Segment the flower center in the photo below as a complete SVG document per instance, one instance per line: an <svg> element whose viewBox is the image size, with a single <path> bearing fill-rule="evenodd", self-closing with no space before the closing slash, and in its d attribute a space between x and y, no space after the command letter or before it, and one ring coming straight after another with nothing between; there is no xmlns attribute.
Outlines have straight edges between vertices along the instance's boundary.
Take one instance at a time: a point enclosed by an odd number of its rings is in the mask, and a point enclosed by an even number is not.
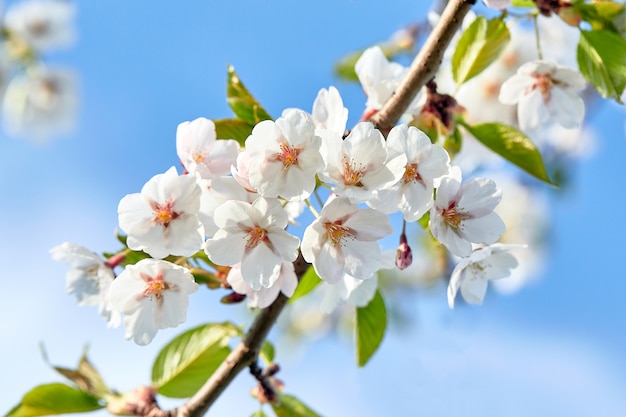
<svg viewBox="0 0 626 417"><path fill-rule="evenodd" d="M163 276L160 274L155 277L151 277L141 273L141 277L144 281L146 285L143 294L144 297L154 297L158 300L162 299L164 291L171 289L168 283L164 281Z"/></svg>
<svg viewBox="0 0 626 417"><path fill-rule="evenodd" d="M288 144L284 142L280 144L280 148L281 152L277 155L277 159L283 163L283 170L287 170L291 165L298 165L298 158L301 150L288 145Z"/></svg>
<svg viewBox="0 0 626 417"><path fill-rule="evenodd" d="M415 164L407 164L405 167L405 171L403 177L402 176L402 181L405 185L411 182L418 182L422 184L424 184L424 182L417 169L419 165Z"/></svg>
<svg viewBox="0 0 626 417"><path fill-rule="evenodd" d="M346 239L353 239L355 238L351 231L351 229L342 225L340 221L332 223L333 222L326 222L324 225L326 229L327 235L333 246L343 246Z"/></svg>
<svg viewBox="0 0 626 417"><path fill-rule="evenodd" d="M463 212L457 209L456 205L453 201L447 209L443 209L441 214L445 222L450 226L455 228L459 227L461 222L469 218L470 217L467 213L463 213Z"/></svg>
<svg viewBox="0 0 626 417"><path fill-rule="evenodd" d="M153 222L160 225L164 227L168 227L171 221L177 218L180 214L173 211L173 201L168 200L167 202L162 205L153 201L151 202L151 206L153 210L154 214L153 218Z"/></svg>
<svg viewBox="0 0 626 417"><path fill-rule="evenodd" d="M206 156L204 152L197 151L192 154L192 159L196 164L200 164L204 163L205 159Z"/></svg>
<svg viewBox="0 0 626 417"><path fill-rule="evenodd" d="M364 185L361 180L366 170L362 167L357 168L356 164L353 160L349 161L344 156L343 165L343 169L344 185L349 185L361 187Z"/></svg>
<svg viewBox="0 0 626 417"><path fill-rule="evenodd" d="M552 77L548 74L532 74L536 80L531 89L539 89L544 97L549 97L551 88L553 84Z"/></svg>
<svg viewBox="0 0 626 417"><path fill-rule="evenodd" d="M249 249L255 248L257 246L261 243L268 240L267 237L267 231L259 226L255 226L255 227L248 230L246 238L247 240L245 247Z"/></svg>

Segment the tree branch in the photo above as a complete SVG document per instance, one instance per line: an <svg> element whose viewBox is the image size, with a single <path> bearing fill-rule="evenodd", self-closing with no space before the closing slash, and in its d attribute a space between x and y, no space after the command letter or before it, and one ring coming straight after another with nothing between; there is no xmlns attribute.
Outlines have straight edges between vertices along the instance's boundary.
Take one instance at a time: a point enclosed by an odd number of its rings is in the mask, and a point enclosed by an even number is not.
<svg viewBox="0 0 626 417"><path fill-rule="evenodd" d="M476 2L476 0L450 0L443 12L437 24L413 61L404 80L380 111L371 117L370 121L382 132L388 132L398 121L418 92L427 82L433 78L442 61L444 53L454 35L460 27L464 17Z"/></svg>

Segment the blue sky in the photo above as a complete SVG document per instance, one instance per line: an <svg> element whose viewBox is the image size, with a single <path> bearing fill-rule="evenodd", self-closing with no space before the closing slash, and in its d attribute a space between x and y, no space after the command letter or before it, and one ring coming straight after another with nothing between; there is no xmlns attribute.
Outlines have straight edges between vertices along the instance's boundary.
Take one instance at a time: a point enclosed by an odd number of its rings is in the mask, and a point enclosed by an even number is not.
<svg viewBox="0 0 626 417"><path fill-rule="evenodd" d="M366 101L358 86L336 81L331 72L333 62L347 52L383 40L399 26L424 18L427 2L338 0L299 2L284 0L173 3L158 0L152 3L93 0L78 4L77 23L78 41L74 48L52 56L50 62L74 68L80 76L81 104L76 133L44 145L0 136L0 192L3 197L0 222L4 290L0 293L0 333L4 335L0 353L5 363L0 385L0 411L9 410L33 385L60 380L41 360L38 343L45 342L52 363L70 366L76 363L85 344L90 344L90 356L111 386L123 391L149 381L150 365L159 348L180 331L202 322L232 319L234 310L217 305L218 294L194 293L188 322L179 329L162 331L148 348L124 341L122 329L108 330L93 308L80 308L64 292L65 266L51 261L47 250L67 240L101 252L117 248L113 235L117 222L116 206L123 195L139 191L148 179L176 164L175 135L177 123L203 116L216 119L231 116L224 97L227 64L234 65L242 79L273 116L290 106L309 110L319 88L337 85L350 112L349 126L358 119ZM520 416L539 415L562 416L618 415L626 409L626 361L623 355L626 345L626 285L623 264L626 224L623 212L626 195L621 169L626 151L623 107L598 104L591 121L597 137L595 154L576 163L573 186L564 193L551 191L550 220L554 233L543 277L514 295L503 296L490 293L483 307L448 309L443 285L417 295L410 309L415 319L412 328L392 327L380 351L365 369L356 369L351 343L335 338L314 342L307 348L277 347L287 392L297 395L325 416L380 416L391 411L398 416ZM211 415L251 415L256 408L247 396L254 380L243 373L215 407ZM245 320L239 311L234 319Z"/></svg>

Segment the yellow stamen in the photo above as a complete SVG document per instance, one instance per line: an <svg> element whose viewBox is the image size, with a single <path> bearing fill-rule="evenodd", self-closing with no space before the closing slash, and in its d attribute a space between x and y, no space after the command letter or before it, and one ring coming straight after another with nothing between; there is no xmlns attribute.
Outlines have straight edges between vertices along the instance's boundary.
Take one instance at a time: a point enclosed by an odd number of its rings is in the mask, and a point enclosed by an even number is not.
<svg viewBox="0 0 626 417"><path fill-rule="evenodd" d="M262 242L266 241L267 237L267 231L259 226L255 226L247 231L247 241L245 246L247 249L251 249L257 246Z"/></svg>
<svg viewBox="0 0 626 417"><path fill-rule="evenodd" d="M405 167L405 171L403 177L402 176L402 181L405 185L411 182L418 182L423 183L423 179L422 178L417 170L418 166L417 164L407 164Z"/></svg>
<svg viewBox="0 0 626 417"><path fill-rule="evenodd" d="M298 165L298 160L299 154L301 150L290 146L284 142L280 144L281 153L277 154L276 158L283 163L283 170L288 169L292 165Z"/></svg>
<svg viewBox="0 0 626 417"><path fill-rule="evenodd" d="M333 223L329 222L325 222L325 226L329 240L333 246L343 246L343 244L345 239L354 239L354 235L352 234L351 229L342 225L338 222Z"/></svg>
<svg viewBox="0 0 626 417"><path fill-rule="evenodd" d="M362 187L364 185L361 181L365 170L362 168L357 169L353 161L349 161L344 157L343 166L344 170L343 168L344 185L350 185Z"/></svg>

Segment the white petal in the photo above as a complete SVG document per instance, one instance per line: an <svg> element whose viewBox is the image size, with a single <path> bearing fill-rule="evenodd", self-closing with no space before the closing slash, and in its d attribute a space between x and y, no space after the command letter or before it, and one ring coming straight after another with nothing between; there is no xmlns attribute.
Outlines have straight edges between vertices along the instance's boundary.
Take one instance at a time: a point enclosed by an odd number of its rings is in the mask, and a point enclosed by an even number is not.
<svg viewBox="0 0 626 417"><path fill-rule="evenodd" d="M498 99L502 103L512 105L517 103L528 94L528 90L533 85L535 81L534 77L520 74L516 74L511 77L501 85Z"/></svg>
<svg viewBox="0 0 626 417"><path fill-rule="evenodd" d="M482 304L485 295L487 290L488 281L487 280L471 274L472 273L467 273L462 281L461 286L461 293L465 301L472 304Z"/></svg>
<svg viewBox="0 0 626 417"><path fill-rule="evenodd" d="M583 120L585 111L585 107L583 99L571 90L558 87L554 87L551 91L551 97L547 104L548 109L553 119L565 128L576 128L580 126Z"/></svg>

